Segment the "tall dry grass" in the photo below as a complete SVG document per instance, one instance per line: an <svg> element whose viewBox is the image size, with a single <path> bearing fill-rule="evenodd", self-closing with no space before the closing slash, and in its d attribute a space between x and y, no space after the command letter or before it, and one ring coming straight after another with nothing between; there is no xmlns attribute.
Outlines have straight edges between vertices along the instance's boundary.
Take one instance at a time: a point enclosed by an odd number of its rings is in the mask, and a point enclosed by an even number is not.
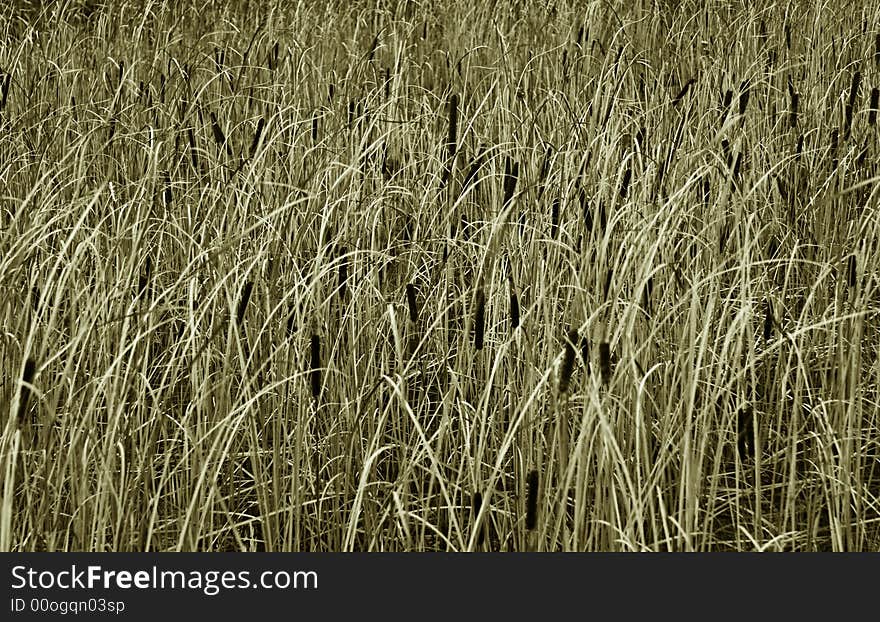
<svg viewBox="0 0 880 622"><path fill-rule="evenodd" d="M880 546L878 298L877 126L880 44L877 7L864 1L839 14L808 4L731 5L684 3L445 3L441 11L415 3L235 3L158 1L0 8L0 473L0 546L5 550L875 550Z"/></svg>

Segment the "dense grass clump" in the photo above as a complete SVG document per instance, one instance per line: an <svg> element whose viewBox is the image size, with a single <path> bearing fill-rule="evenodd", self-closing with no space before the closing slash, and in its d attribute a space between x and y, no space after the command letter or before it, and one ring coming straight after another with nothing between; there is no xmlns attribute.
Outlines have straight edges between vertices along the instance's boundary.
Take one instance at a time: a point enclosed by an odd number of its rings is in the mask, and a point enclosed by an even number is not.
<svg viewBox="0 0 880 622"><path fill-rule="evenodd" d="M0 10L0 544L2 550L870 550L880 548L880 217L878 213L880 10L866 1L836 13L814 3L583 2L447 3L316 2L63 1L5 4Z"/></svg>

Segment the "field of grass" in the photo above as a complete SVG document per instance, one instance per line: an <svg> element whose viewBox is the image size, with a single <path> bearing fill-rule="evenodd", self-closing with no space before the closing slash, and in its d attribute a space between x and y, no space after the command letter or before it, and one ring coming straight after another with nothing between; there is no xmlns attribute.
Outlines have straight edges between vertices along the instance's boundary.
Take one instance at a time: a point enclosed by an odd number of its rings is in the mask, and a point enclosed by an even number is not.
<svg viewBox="0 0 880 622"><path fill-rule="evenodd" d="M557 551L880 550L880 221L878 217L880 8L865 0L834 7L815 2L490 0L312 2L150 0L13 2L0 10L0 550Z"/></svg>

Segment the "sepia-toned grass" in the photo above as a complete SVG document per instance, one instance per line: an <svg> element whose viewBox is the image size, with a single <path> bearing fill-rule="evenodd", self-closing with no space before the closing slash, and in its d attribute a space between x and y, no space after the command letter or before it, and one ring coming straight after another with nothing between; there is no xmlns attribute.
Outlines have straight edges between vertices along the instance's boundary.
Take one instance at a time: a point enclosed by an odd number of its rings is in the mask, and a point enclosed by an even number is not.
<svg viewBox="0 0 880 622"><path fill-rule="evenodd" d="M880 84L880 8L864 1L838 13L810 3L576 2L318 2L67 1L3 5L0 14L0 542L1 550L404 551L848 551L880 549L880 273L877 104Z"/></svg>

